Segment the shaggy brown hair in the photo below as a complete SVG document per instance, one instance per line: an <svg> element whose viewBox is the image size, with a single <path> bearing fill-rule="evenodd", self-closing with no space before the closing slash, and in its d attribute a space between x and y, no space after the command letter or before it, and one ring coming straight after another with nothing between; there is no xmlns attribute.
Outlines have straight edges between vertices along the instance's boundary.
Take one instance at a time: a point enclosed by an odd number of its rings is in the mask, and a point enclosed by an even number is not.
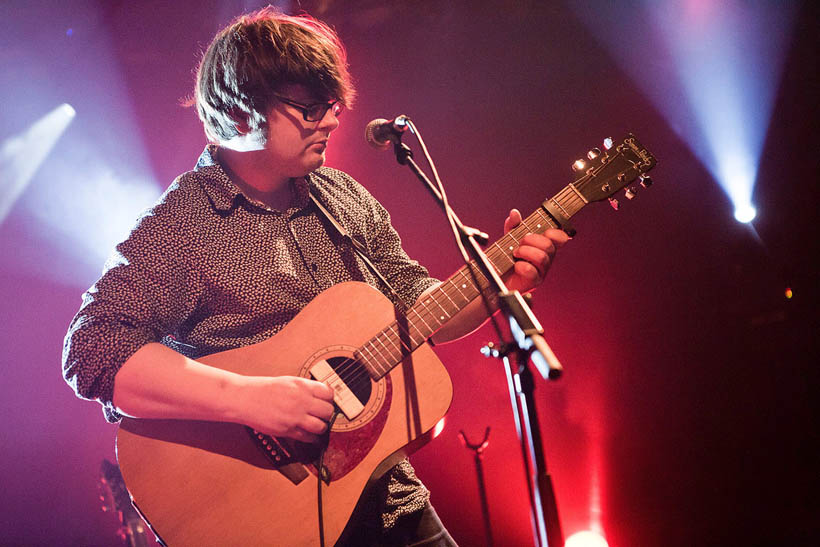
<svg viewBox="0 0 820 547"><path fill-rule="evenodd" d="M321 100L338 100L350 107L356 94L347 69L346 53L337 35L329 26L307 15L295 16L286 15L269 6L255 12L241 16L216 35L204 54L198 69L194 100L207 136L212 140L227 140L237 135L237 122L246 120L251 131L264 127L266 114L275 94L288 84L301 84Z"/></svg>

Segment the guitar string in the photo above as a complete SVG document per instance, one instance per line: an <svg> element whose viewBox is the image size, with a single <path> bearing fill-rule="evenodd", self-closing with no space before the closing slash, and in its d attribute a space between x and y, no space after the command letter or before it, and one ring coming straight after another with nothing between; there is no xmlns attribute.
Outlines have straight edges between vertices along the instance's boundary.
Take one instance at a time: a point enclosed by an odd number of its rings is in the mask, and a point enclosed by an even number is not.
<svg viewBox="0 0 820 547"><path fill-rule="evenodd" d="M336 373L355 389L362 388L370 378L365 367L369 365L383 375L400 362L404 354L399 345L408 352L412 350L404 341L402 334L407 335L414 344L419 345L430 336L417 329L421 341L416 340L413 334L394 322L361 347L360 355L366 360L364 370L351 370L356 364L356 359L347 359L336 366ZM468 277L466 266L448 280L443 283L437 295L433 293L408 312L408 320L413 321L411 314L415 314L415 319L422 321L430 334L442 323L461 310L450 295L454 287L462 296L465 304L473 300L479 293ZM540 226L534 230L531 224L536 212L507 234L517 243L526 233L539 230ZM496 267L500 270L499 258L505 258L512 264L508 254L502 247L503 239L488 249L488 256ZM459 281L466 288L464 281L470 282L471 295L467 297L458 286ZM446 315L435 317L436 313L429 308L428 303L434 303ZM452 314L442 303L441 295L454 304ZM387 346L385 339L394 347L397 352ZM367 351L370 355L369 360L362 352ZM429 321L434 324L439 323L435 327L431 327ZM542 222L547 221L541 213ZM399 344L395 343L397 337ZM381 344L381 350L377 343Z"/></svg>
<svg viewBox="0 0 820 547"><path fill-rule="evenodd" d="M336 373L355 388L363 387L363 376L368 376L367 381L370 379L366 369L368 365L383 375L400 362L405 353L409 353L413 348L407 345L404 339L409 339L411 343L417 346L422 344L429 336L416 327L417 336L396 322L393 322L361 347L357 353L364 362L364 370L350 369L356 365L357 359L347 359L336 366ZM453 281L458 277L464 277L465 271L460 271L447 282L442 283L438 290L422 301L427 313L427 319L434 323L432 313L426 305L430 302L434 302L446 312L439 302L441 298L434 293L439 292L454 304L453 312L457 312L459 308L448 292L452 292ZM413 320L421 320L431 334L434 330L425 318L420 308L414 306L408 313L408 320L412 324ZM461 293L465 304L472 299L463 294L458 288ZM385 338L398 351L391 350L385 342ZM378 347L377 341L387 353ZM364 352L370 353L369 359Z"/></svg>
<svg viewBox="0 0 820 547"><path fill-rule="evenodd" d="M428 303L433 302L447 315L451 316L460 309L453 299L452 294L460 293L465 304L472 300L479 293L472 287L474 294L466 295L458 286L459 282L468 281L465 269L461 269L424 300L410 310L407 317L411 327L416 326L415 330L418 336L394 322L379 333L361 348L369 351L373 355L368 346L374 346L374 341L387 337L395 348L399 349L399 344L408 352L413 349L404 342L404 338L408 338L411 342L417 346L424 342L435 330L439 325L431 328L430 323L436 324L438 322L428 307ZM391 351L389 355L390 359L385 359L382 351L377 355L385 361L387 368L383 367L378 363L372 363L382 375L400 361L403 354L400 350L398 356ZM442 301L441 295L454 304L453 313L448 312ZM417 320L421 320L427 328L427 332L423 332L418 326ZM398 344L394 341L398 334ZM382 342L383 347L388 347ZM467 286L463 282L462 286ZM425 308L423 312L421 308Z"/></svg>
<svg viewBox="0 0 820 547"><path fill-rule="evenodd" d="M429 336L417 328L419 341L412 333L394 321L360 348L359 353L366 363L383 375L387 372L401 360L384 342L385 337L398 351L399 357L405 354L399 349L399 345L409 353L413 349L405 343L404 338L408 338L415 345L420 345ZM337 374L348 377L349 381L354 382L367 372L366 370L355 375L346 374L356 362L354 359L347 359L336 367ZM408 313L408 320L412 323L414 314L416 319L421 319L431 334L434 330L425 319L419 308L414 306ZM447 291L452 283L444 282L437 292L444 294L449 301L454 302ZM423 301L425 306L431 300L443 308L434 292L429 298ZM389 358L385 357L384 353L374 342L380 342L383 348L388 352ZM463 278L464 272L460 271L448 281L452 281L460 274ZM370 355L369 359L363 354L366 350ZM465 303L469 302L470 298L464 297ZM385 367L379 362L379 358L384 362ZM453 311L458 311L457 304ZM399 344L395 342L397 336ZM427 319L431 319L430 314Z"/></svg>
<svg viewBox="0 0 820 547"><path fill-rule="evenodd" d="M355 390L362 388L370 381L369 366L384 375L403 359L405 351L410 352L414 349L405 344L405 336L418 347L444 323L461 310L447 291L454 287L465 299L465 305L474 299L481 292L469 278L471 291L477 292L475 296L468 298L458 286L456 277L466 277L467 265L440 286L438 290L411 308L406 317L412 329L412 314L425 325L429 334L425 334L417 328L421 341L416 341L411 331L395 322L392 323L363 345L357 352L360 358L347 358L333 369L344 382ZM538 232L541 226L540 222L534 231L530 224L537 215L549 225L555 227L551 218L545 216L540 207L487 250L488 257L495 267L500 270L499 259L504 258L512 266L514 262L506 248L511 238L517 245L528 232ZM574 210L568 214L571 216L585 204L571 187L567 186L550 199L563 209L561 205ZM440 294L454 304L453 313L448 312L446 307L440 301ZM587 173L573 184L579 186L585 185L592 176ZM431 311L427 304L432 302L446 315L436 315L441 312ZM398 351L398 355L385 343L385 339ZM371 354L369 359L362 354L365 349ZM355 367L357 363L363 360L362 367ZM462 280L462 288L468 287ZM377 346L377 342L381 345L385 352ZM428 318L435 327L431 328ZM379 364L379 358L383 361L384 365ZM487 280L483 276L479 279Z"/></svg>

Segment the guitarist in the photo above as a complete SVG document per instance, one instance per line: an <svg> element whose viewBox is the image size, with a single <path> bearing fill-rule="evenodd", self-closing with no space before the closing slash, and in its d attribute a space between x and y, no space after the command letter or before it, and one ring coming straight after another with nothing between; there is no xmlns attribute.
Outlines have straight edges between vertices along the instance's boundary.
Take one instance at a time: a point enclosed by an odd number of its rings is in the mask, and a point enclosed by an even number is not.
<svg viewBox="0 0 820 547"><path fill-rule="evenodd" d="M237 422L273 436L314 443L326 429L333 410L332 389L323 383L300 377L244 376L197 362L203 355L260 342L275 334L320 292L336 283L352 280L366 281L391 296L389 291L339 237L309 199L313 193L354 238L364 244L370 259L405 304L411 304L437 284L424 268L407 256L385 210L365 189L345 173L324 166L325 152L344 109L353 105L354 94L342 44L332 29L308 16L291 17L269 7L241 17L219 32L204 54L198 70L194 101L209 142L193 170L178 177L154 206L141 216L127 239L116 247L101 277L87 293L64 341L63 374L78 396L102 403L106 420L116 422L123 416ZM429 494L405 459L364 493L366 510L347 536L352 545L455 545L429 503ZM519 260L507 281L511 289L529 291L542 281L555 252L568 238L562 231L548 230L545 235L527 234L514 254ZM455 339L477 328L487 317L479 298L433 336L437 344ZM507 231L522 220L514 209L504 223Z"/></svg>

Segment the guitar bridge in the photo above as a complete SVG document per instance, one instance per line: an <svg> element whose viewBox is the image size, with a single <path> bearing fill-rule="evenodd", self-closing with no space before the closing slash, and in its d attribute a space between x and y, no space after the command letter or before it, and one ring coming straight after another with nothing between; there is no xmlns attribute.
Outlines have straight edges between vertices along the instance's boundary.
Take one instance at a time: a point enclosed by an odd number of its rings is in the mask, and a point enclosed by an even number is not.
<svg viewBox="0 0 820 547"><path fill-rule="evenodd" d="M294 484L298 484L310 475L302 463L298 461L282 443L274 437L262 433L247 426L246 429L262 452L264 453L277 470L290 480Z"/></svg>

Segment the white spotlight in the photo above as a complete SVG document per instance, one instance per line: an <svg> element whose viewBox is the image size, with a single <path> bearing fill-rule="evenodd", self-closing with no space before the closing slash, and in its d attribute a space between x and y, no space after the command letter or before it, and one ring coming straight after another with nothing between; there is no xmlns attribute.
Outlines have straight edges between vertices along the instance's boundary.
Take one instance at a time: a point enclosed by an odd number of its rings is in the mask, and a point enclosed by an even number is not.
<svg viewBox="0 0 820 547"><path fill-rule="evenodd" d="M69 104L68 103L64 103L59 107L68 118L74 118L76 114L76 110Z"/></svg>
<svg viewBox="0 0 820 547"><path fill-rule="evenodd" d="M65 102L37 121L24 132L0 143L0 162L4 167L0 175L0 224L4 220L17 200L75 116L75 109Z"/></svg>
<svg viewBox="0 0 820 547"><path fill-rule="evenodd" d="M735 210L734 215L737 221L744 223L750 223L756 216L756 209L750 204L746 204L737 206Z"/></svg>
<svg viewBox="0 0 820 547"><path fill-rule="evenodd" d="M583 531L571 535L565 542L564 547L608 547L608 543L600 534L590 531Z"/></svg>

